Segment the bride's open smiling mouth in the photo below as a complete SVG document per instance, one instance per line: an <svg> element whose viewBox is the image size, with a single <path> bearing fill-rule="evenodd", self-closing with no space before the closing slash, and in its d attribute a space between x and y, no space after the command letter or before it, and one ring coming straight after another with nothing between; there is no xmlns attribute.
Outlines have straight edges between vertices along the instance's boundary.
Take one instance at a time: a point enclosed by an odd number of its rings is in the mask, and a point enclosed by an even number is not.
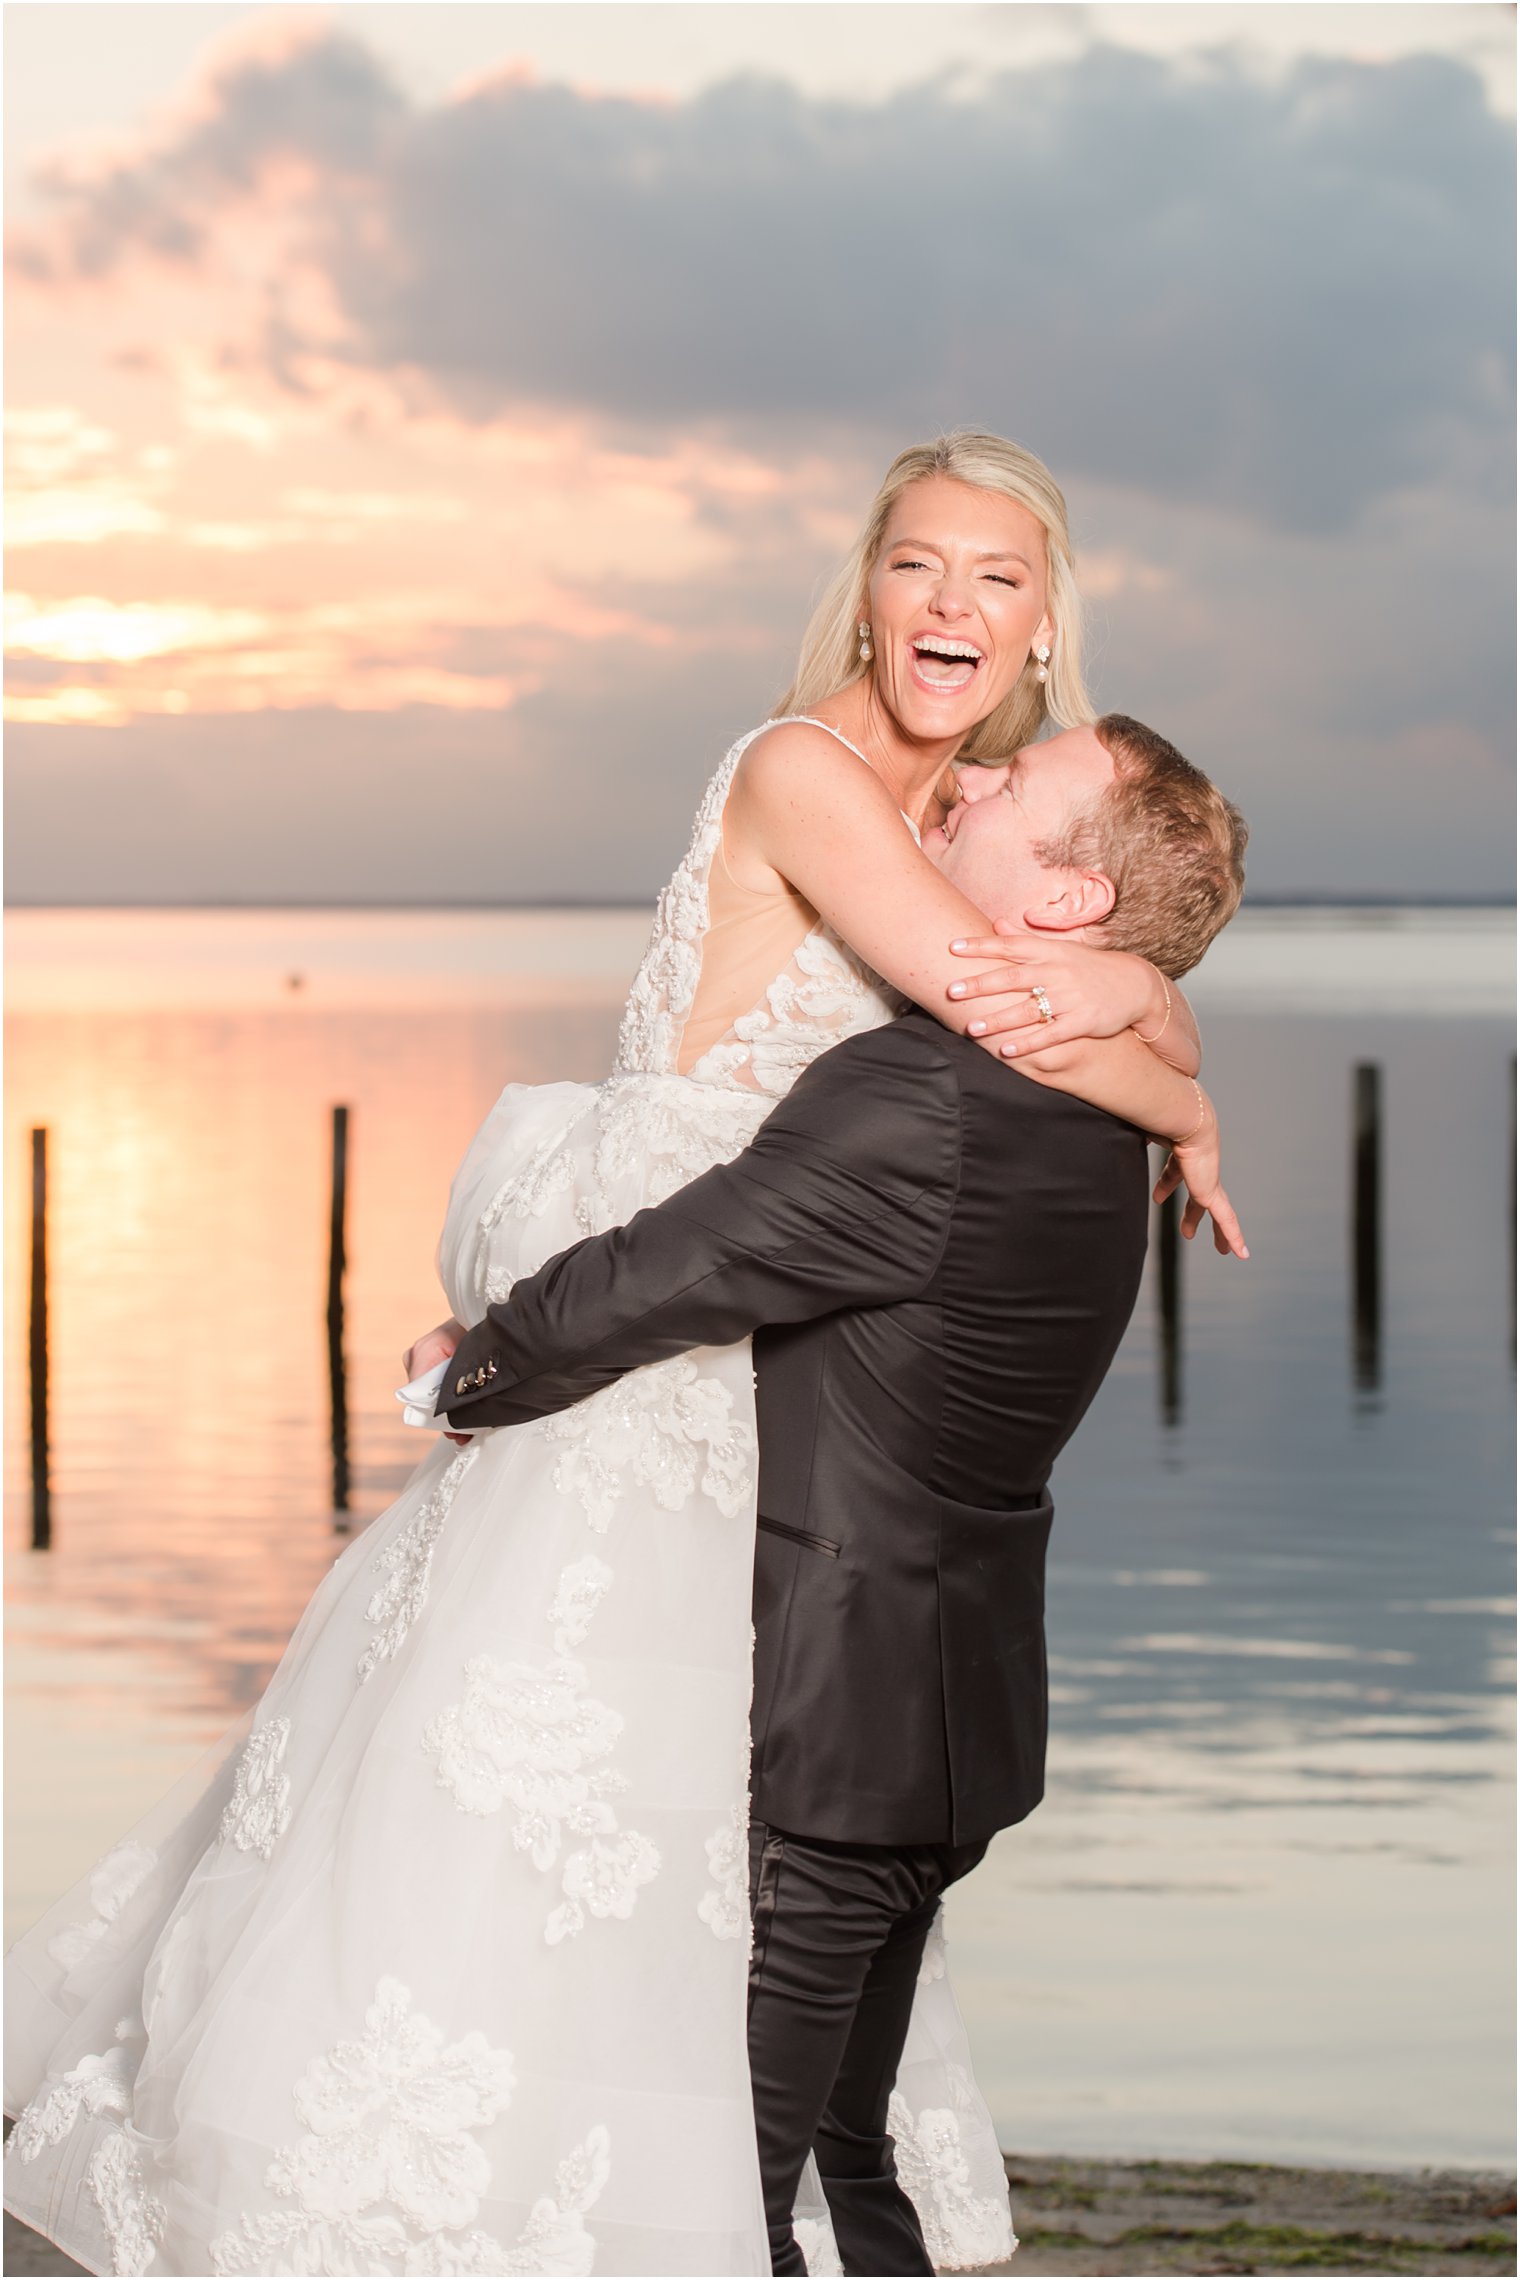
<svg viewBox="0 0 1520 2280"><path fill-rule="evenodd" d="M909 638L910 675L917 685L932 694L959 694L970 686L985 661L985 654L975 643L931 633Z"/></svg>

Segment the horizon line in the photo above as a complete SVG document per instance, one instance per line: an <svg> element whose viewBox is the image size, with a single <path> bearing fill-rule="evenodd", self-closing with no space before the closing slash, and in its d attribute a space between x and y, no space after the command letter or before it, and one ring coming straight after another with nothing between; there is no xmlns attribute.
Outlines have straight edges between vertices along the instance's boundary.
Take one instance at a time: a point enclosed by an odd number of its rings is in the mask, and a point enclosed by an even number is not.
<svg viewBox="0 0 1520 2280"><path fill-rule="evenodd" d="M55 898L5 897L4 911L59 910L82 911L241 911L408 912L465 913L648 912L653 919L656 894L647 897L457 898L420 898L372 897L336 898L260 896L203 898ZM1240 909L1261 908L1306 909L1326 908L1515 910L1516 890L1461 894L1432 891L1299 889L1245 894Z"/></svg>

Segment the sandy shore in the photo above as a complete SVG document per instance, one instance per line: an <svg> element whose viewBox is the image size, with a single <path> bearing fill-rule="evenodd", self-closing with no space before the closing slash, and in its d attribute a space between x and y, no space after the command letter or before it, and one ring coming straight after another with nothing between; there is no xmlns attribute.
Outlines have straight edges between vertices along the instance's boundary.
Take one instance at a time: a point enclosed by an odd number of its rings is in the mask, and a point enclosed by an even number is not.
<svg viewBox="0 0 1520 2280"><path fill-rule="evenodd" d="M1514 2179L1444 2171L1357 2172L1229 2163L1077 2161L1010 2156L1007 2163L1020 2250L1010 2263L992 2269L1024 2279L1033 2275L1264 2274L1515 2274Z"/></svg>
<svg viewBox="0 0 1520 2280"><path fill-rule="evenodd" d="M1515 2274L1515 2191L1513 2178L1450 2171L1352 2172L1224 2163L1070 2161L1009 2156L1008 2169L1021 2248L1013 2261L987 2270L1014 2276L1196 2274ZM8 2215L5 2220L4 2270L7 2275L61 2275L82 2270Z"/></svg>

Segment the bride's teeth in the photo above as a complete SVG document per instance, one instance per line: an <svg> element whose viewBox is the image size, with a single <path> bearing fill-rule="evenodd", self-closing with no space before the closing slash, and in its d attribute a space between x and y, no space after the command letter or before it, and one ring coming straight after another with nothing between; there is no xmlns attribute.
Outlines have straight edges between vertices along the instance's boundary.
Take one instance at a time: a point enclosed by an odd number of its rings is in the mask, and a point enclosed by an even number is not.
<svg viewBox="0 0 1520 2280"><path fill-rule="evenodd" d="M971 644L932 637L921 637L913 645L917 653L938 656L954 660L965 660L975 664L980 662L982 653Z"/></svg>
<svg viewBox="0 0 1520 2280"><path fill-rule="evenodd" d="M925 686L936 687L946 692L957 692L967 688L983 660L983 653L973 644L945 637L926 636L915 638L910 646L918 672Z"/></svg>

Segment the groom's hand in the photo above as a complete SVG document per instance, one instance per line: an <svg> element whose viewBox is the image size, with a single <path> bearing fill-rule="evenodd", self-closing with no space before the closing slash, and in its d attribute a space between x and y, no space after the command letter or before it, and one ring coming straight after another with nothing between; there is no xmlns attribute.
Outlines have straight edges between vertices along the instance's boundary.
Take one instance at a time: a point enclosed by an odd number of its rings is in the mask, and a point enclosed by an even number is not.
<svg viewBox="0 0 1520 2280"><path fill-rule="evenodd" d="M406 1352L402 1363L409 1382L452 1356L466 1333L465 1326L452 1317L423 1334ZM461 1444L467 1443L473 1436L467 1434L445 1433L445 1438Z"/></svg>
<svg viewBox="0 0 1520 2280"><path fill-rule="evenodd" d="M424 1374L440 1362L451 1357L466 1334L465 1326L452 1317L423 1334L406 1352L402 1362L409 1381Z"/></svg>

